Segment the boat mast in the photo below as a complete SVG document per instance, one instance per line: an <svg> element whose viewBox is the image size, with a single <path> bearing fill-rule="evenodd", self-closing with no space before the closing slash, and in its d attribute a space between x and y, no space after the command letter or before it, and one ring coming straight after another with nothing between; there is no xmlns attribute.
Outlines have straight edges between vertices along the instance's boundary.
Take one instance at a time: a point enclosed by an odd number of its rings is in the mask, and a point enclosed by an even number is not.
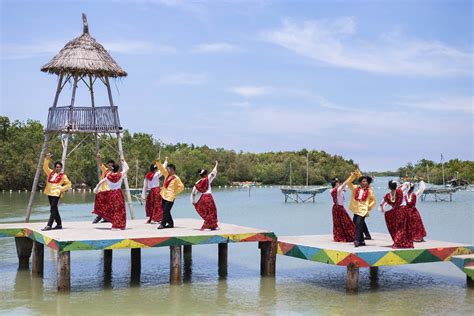
<svg viewBox="0 0 474 316"><path fill-rule="evenodd" d="M292 164L290 160L290 188L292 185Z"/></svg>
<svg viewBox="0 0 474 316"><path fill-rule="evenodd" d="M441 158L442 170L443 186L445 186L445 178L444 163L443 154L441 154Z"/></svg>
<svg viewBox="0 0 474 316"><path fill-rule="evenodd" d="M427 176L427 182L430 183L429 172L429 168L428 164L426 164Z"/></svg>
<svg viewBox="0 0 474 316"><path fill-rule="evenodd" d="M309 184L309 154L310 154L308 151L307 155L306 159L307 157L306 168L307 166L306 175L306 186L310 185Z"/></svg>

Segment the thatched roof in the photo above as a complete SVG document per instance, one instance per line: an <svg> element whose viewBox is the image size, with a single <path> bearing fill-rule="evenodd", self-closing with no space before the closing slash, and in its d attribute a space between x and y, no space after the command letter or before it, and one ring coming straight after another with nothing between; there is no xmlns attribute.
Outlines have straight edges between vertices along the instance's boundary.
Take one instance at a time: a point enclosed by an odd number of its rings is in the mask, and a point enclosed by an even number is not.
<svg viewBox="0 0 474 316"><path fill-rule="evenodd" d="M82 13L83 21L83 34L67 43L55 57L41 68L41 71L57 74L62 74L85 75L89 74L102 76L115 77L120 77L127 76L127 74L110 55L103 46L90 36L88 26L86 15Z"/></svg>

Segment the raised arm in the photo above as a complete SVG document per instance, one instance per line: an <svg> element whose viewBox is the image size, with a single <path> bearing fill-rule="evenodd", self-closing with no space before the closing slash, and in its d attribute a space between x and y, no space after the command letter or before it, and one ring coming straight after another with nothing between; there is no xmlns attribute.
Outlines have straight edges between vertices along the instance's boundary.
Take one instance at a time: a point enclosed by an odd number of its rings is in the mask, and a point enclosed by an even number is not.
<svg viewBox="0 0 474 316"><path fill-rule="evenodd" d="M215 165L213 169L209 175L208 178L210 183L211 182L212 182L216 176L217 174L218 160L217 162L216 160Z"/></svg>
<svg viewBox="0 0 474 316"><path fill-rule="evenodd" d="M197 192L197 190L195 186L194 185L191 193L191 202L194 206L195 202L196 204L195 200L195 196Z"/></svg>
<svg viewBox="0 0 474 316"><path fill-rule="evenodd" d="M426 189L426 185L424 181L422 179L419 183L419 185L418 189L415 194L416 194L417 198L422 195L425 189Z"/></svg>
<svg viewBox="0 0 474 316"><path fill-rule="evenodd" d="M349 188L352 192L353 191L357 188L356 187L352 182L358 177L359 173L358 171L353 171L350 176L344 182Z"/></svg>
<svg viewBox="0 0 474 316"><path fill-rule="evenodd" d="M410 188L411 184L410 182L405 182L399 186L399 188L402 192L404 196L407 195Z"/></svg>
<svg viewBox="0 0 474 316"><path fill-rule="evenodd" d="M169 174L165 167L163 166L159 160L160 159L156 159L155 163L157 167L161 173L165 178L168 177ZM165 162L167 162L167 156L165 159Z"/></svg>
<svg viewBox="0 0 474 316"><path fill-rule="evenodd" d="M126 161L124 160L126 159L122 159L122 178L125 177L129 169L129 167Z"/></svg>
<svg viewBox="0 0 474 316"><path fill-rule="evenodd" d="M145 178L143 182L143 186L141 196L142 199L146 199L146 194L148 183L148 181L146 177Z"/></svg>
<svg viewBox="0 0 474 316"><path fill-rule="evenodd" d="M103 183L107 181L107 178L103 178L103 179L99 181L93 191L95 193L97 193L98 190Z"/></svg>
<svg viewBox="0 0 474 316"><path fill-rule="evenodd" d="M167 164L168 166L168 162L166 159L163 164L164 169L166 170ZM163 175L161 171L162 170L158 170L157 172L157 176L160 177ZM157 165L157 163L155 160L155 164Z"/></svg>
<svg viewBox="0 0 474 316"><path fill-rule="evenodd" d="M52 171L53 170L49 168L50 157L52 156L49 152L44 159L43 168L43 170L46 174L48 177L51 173Z"/></svg>

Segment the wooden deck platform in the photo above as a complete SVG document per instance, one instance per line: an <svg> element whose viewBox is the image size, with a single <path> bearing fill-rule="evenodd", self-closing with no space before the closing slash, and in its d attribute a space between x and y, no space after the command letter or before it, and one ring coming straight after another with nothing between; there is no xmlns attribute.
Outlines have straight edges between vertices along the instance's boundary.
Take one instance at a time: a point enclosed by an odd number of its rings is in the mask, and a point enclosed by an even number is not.
<svg viewBox="0 0 474 316"><path fill-rule="evenodd" d="M132 274L135 266L135 273L140 273L140 248L170 247L170 283L181 283L181 271L182 247L184 247L184 260L190 260L192 246L206 244L218 244L219 258L219 275L227 275L227 247L228 243L245 242L258 242L261 250L261 276L275 275L276 239L275 233L267 230L245 227L229 224L219 223L220 230L210 231L201 231L202 220L184 219L176 218L174 229L166 229L158 230L157 225L145 224L143 220L128 220L126 230L110 230L111 224L107 223L93 224L89 222L64 222L62 230L41 231L45 223L18 223L0 224L0 237L15 237L20 268L29 268L29 259L33 250L32 267L33 273L42 274L44 246L50 247L58 252L58 290L70 290L70 252L84 250L104 250L104 267L112 264L112 249L131 249Z"/></svg>
<svg viewBox="0 0 474 316"><path fill-rule="evenodd" d="M361 247L354 247L353 243L345 243L333 242L333 235L282 236L278 238L277 249L277 254L328 264L343 266L347 267L348 271L346 287L350 290L356 290L358 279L358 268L371 268L371 274L376 274L379 266L389 266L409 264L450 261L453 256L469 254L474 253L474 245L465 244L432 240L426 240L425 242L415 243L415 248L409 249L394 249L390 246L393 244L390 235L379 233L371 233L373 240L366 240L367 246Z"/></svg>

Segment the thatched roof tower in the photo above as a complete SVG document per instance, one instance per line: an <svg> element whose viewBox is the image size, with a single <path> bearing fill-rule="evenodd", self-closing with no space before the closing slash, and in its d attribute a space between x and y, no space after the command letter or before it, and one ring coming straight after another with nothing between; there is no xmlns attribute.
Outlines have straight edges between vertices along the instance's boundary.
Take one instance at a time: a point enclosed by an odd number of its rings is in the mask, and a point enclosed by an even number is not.
<svg viewBox="0 0 474 316"><path fill-rule="evenodd" d="M123 77L128 75L110 55L102 45L97 42L94 38L90 36L88 26L86 15L82 13L83 21L83 34L67 43L55 57L41 68L41 71L57 74L69 74L81 76L88 75L114 77Z"/></svg>

